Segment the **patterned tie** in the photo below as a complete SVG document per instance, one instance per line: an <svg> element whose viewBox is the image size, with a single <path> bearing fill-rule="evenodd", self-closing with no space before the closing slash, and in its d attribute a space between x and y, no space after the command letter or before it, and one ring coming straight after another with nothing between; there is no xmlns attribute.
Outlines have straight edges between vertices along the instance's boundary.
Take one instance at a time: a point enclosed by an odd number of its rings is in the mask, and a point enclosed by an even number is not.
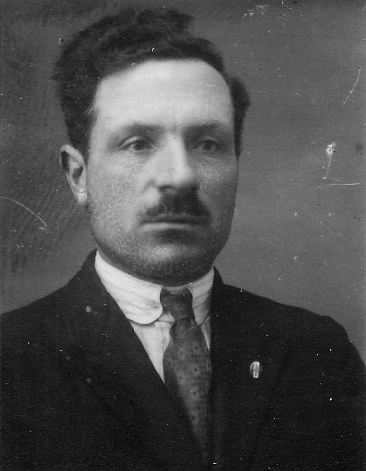
<svg viewBox="0 0 366 471"><path fill-rule="evenodd" d="M170 330L170 342L164 354L163 363L165 383L173 398L185 412L190 422L193 431L201 448L205 465L210 461L210 425L209 392L211 376L211 364L209 352L202 330L196 323L192 306L192 296L187 287L181 294L173 294L163 288L161 294L161 302L165 312L169 312L174 317L175 321Z"/></svg>

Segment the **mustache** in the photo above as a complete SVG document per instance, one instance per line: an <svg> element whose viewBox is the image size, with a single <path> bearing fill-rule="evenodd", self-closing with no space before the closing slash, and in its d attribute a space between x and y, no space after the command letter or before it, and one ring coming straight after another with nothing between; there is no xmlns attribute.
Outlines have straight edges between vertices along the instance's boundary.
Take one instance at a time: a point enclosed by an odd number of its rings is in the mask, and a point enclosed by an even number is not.
<svg viewBox="0 0 366 471"><path fill-rule="evenodd" d="M196 192L194 191L190 191L188 192L168 192L164 193L156 204L148 208L145 213L145 218L154 220L156 218L162 217L165 215L170 215L185 216L202 219L202 220L210 218L210 213L205 204L200 201Z"/></svg>

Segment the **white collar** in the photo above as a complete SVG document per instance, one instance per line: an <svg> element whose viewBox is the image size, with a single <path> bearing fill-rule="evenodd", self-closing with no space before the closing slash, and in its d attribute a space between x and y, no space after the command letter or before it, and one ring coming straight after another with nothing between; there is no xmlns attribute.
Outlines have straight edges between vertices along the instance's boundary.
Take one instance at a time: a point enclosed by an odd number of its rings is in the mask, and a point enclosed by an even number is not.
<svg viewBox="0 0 366 471"><path fill-rule="evenodd" d="M154 284L134 277L114 267L105 261L97 251L95 262L95 268L97 273L106 289L116 302L129 320L141 324L149 324L154 322L161 316L163 308L160 302L160 296L162 285ZM201 278L195 281L181 287L175 287L176 289L186 287L191 291L193 299L193 308L197 323L202 323L208 314L210 298L214 275L213 267L209 272Z"/></svg>

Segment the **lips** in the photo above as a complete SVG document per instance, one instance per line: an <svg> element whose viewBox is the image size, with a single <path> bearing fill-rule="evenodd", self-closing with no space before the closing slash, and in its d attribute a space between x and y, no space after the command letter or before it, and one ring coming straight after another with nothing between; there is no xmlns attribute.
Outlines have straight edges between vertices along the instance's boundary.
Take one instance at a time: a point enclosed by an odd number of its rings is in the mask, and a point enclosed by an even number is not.
<svg viewBox="0 0 366 471"><path fill-rule="evenodd" d="M156 224L160 223L177 224L184 224L195 225L202 224L206 223L208 219L206 215L198 215L183 213L166 213L150 217L145 219L144 223L149 223Z"/></svg>

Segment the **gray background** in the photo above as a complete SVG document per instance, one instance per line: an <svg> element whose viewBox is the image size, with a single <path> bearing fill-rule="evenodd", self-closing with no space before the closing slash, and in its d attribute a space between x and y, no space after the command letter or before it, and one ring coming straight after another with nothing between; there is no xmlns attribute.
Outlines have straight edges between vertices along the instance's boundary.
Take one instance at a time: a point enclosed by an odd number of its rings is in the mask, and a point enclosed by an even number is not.
<svg viewBox="0 0 366 471"><path fill-rule="evenodd" d="M244 80L250 92L252 104L246 122L236 214L231 239L216 264L227 282L282 302L298 305L332 317L345 326L352 341L364 355L365 348L365 167L365 63L366 2L347 0L274 0L257 2L244 0L162 1L140 1L139 5L177 7L196 16L195 31L218 44L226 58L229 70ZM26 304L64 284L76 271L93 245L84 215L76 206L58 165L58 149L67 139L61 114L54 95L54 85L50 79L51 69L62 42L78 29L97 19L105 12L111 13L134 2L106 1L100 6L101 1L5 0L2 14L3 39L1 73L1 209L2 311ZM330 157L326 147L335 142L335 152Z"/></svg>

